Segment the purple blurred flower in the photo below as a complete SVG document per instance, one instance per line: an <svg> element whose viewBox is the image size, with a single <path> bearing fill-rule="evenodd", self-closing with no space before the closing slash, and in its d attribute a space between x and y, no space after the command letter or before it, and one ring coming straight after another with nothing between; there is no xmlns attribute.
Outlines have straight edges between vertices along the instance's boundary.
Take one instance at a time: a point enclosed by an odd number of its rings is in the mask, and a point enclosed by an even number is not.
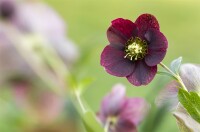
<svg viewBox="0 0 200 132"><path fill-rule="evenodd" d="M22 77L29 79L35 77L34 74L33 70L31 69L27 63L20 54L15 47L15 44L13 43L20 44L21 44L20 41L13 41L11 38L13 37L14 33L10 31L9 32L10 26L10 25L3 23L0 22L0 72L1 76L0 79L0 83L10 79L14 77L14 78L19 76L20 77L24 76Z"/></svg>
<svg viewBox="0 0 200 132"><path fill-rule="evenodd" d="M79 55L77 46L68 38L66 37L67 35L66 21L65 23L58 13L46 4L40 1L22 1L20 2L16 0L0 0L0 7L3 6L3 8L0 8L0 13L7 15L7 21L5 21L22 32L20 33L29 34L36 34L41 36L47 43L53 47L58 54L68 66L72 66L73 63L78 59ZM13 19L8 19L8 17L12 18Z"/></svg>
<svg viewBox="0 0 200 132"><path fill-rule="evenodd" d="M66 25L65 23L58 13L46 4L41 2L34 1L23 2L19 4L18 5L17 17L13 23L18 26L20 30L30 33L34 33L39 34L47 40L48 42L57 52L68 65L75 62L78 58L79 54L78 55L78 50L75 44L68 38L66 38L67 34L66 30Z"/></svg>
<svg viewBox="0 0 200 132"><path fill-rule="evenodd" d="M187 128L189 132L190 131L198 132L200 128L200 124L193 119L187 112L184 107L180 104L177 96L178 94L178 88L182 87L176 81L172 81L162 90L156 100L156 103L158 107L163 107L161 106L167 105L168 106L170 110L176 110L173 113L177 120L177 123L181 126ZM194 91L199 93L200 91L200 65L192 64L188 64L190 63L181 65L180 72L180 76L182 79L188 91Z"/></svg>
<svg viewBox="0 0 200 132"><path fill-rule="evenodd" d="M111 92L104 97L101 104L101 108L98 114L98 116L100 120L104 126L106 128L110 131L108 132L136 132L137 130L137 128L136 128L143 119L147 113L149 106L146 101L142 98L129 98L125 96L125 88L123 85L119 84L114 86Z"/></svg>
<svg viewBox="0 0 200 132"><path fill-rule="evenodd" d="M65 100L60 96L46 88L45 90L44 86L45 88L45 85L35 86L37 85L32 82L28 82L27 80L14 80L11 86L12 86L12 91L14 96L13 96L16 103L22 110L27 112L30 116L33 116L38 119L39 122L44 123L51 123L57 119L58 119L60 115L63 111Z"/></svg>
<svg viewBox="0 0 200 132"><path fill-rule="evenodd" d="M185 64L181 65L180 70L180 74L179 72L181 79L182 77L183 82L185 85L188 91L191 91L200 92L200 65L198 65L187 63L189 64ZM178 88L181 87L176 81L172 81L162 90L156 100L156 104L159 106L165 105L169 103L170 109L174 110L177 106L179 102L177 96L178 92Z"/></svg>
<svg viewBox="0 0 200 132"><path fill-rule="evenodd" d="M24 36L25 39L27 39L31 36L37 36L41 37L42 42L41 43L45 42L45 44L52 46L55 51L63 60L67 66L67 67L71 67L78 58L79 54L76 46L71 40L66 37L66 28L65 23L57 13L51 8L45 4L38 1L28 1L8 0L0 0L0 13L6 14L11 13L9 16L13 19L7 18L5 22L3 18L0 21L0 73L1 75L0 82L6 80L11 77L15 76L24 76L24 78L31 78L35 77L33 71L27 63L16 48L16 45L22 45L22 39L15 36ZM29 41L35 43L33 39ZM28 42L27 45L31 45Z"/></svg>
<svg viewBox="0 0 200 132"><path fill-rule="evenodd" d="M112 21L112 25L108 28L107 32L107 36L110 44L105 47L101 55L101 64L109 74L120 77L126 77L130 83L136 86L145 85L151 82L155 75L157 71L157 66L163 59L166 53L168 45L167 39L165 37L160 31L158 22L154 16L149 14L143 14L138 17L135 23L127 19L119 18Z"/></svg>

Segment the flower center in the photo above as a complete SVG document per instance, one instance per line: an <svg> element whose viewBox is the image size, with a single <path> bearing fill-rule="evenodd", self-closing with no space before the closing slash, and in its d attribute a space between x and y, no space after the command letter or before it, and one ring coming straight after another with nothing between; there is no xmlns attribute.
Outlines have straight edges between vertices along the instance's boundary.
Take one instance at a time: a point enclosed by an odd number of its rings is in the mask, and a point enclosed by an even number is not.
<svg viewBox="0 0 200 132"><path fill-rule="evenodd" d="M107 119L105 127L107 130L116 131L115 129L117 129L115 127L117 123L118 119L117 117L113 116L109 116Z"/></svg>
<svg viewBox="0 0 200 132"><path fill-rule="evenodd" d="M146 41L141 39L138 37L131 37L127 42L125 45L125 54L124 58L127 58L131 60L132 61L140 60L144 58L147 53L147 46L148 48Z"/></svg>

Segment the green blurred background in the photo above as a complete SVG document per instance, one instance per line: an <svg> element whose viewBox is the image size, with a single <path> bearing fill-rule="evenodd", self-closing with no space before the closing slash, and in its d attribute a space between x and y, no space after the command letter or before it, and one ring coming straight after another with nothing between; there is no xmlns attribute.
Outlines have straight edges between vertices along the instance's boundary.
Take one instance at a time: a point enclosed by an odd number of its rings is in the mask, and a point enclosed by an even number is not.
<svg viewBox="0 0 200 132"><path fill-rule="evenodd" d="M124 78L119 78L111 76L104 71L103 67L100 66L100 54L103 49L108 43L106 36L106 31L113 19L121 17L129 19L133 21L142 13L150 13L156 16L160 24L161 30L167 38L169 43L168 51L163 63L169 65L172 60L180 56L183 56L183 63L200 63L200 57L200 2L197 0L158 0L47 0L45 1L58 11L58 12L64 19L68 25L68 35L79 47L81 56L79 62L76 64L74 74L81 77L88 76L93 77L96 79L85 93L84 96L86 100L93 110L97 111L102 98L112 87L115 83L122 83L126 85L127 89L127 93L129 97L137 96L144 97L153 102L157 93L168 82L161 76L157 75L155 79L148 86L138 87L133 86ZM167 132L171 131L174 132L178 131L175 119L169 111L168 113L160 123L158 126L157 132Z"/></svg>

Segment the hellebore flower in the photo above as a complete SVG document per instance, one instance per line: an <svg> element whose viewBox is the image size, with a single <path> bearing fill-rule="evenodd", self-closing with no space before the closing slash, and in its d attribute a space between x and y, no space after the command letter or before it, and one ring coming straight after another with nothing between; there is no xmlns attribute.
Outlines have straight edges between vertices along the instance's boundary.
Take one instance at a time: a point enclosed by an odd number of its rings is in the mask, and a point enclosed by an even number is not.
<svg viewBox="0 0 200 132"><path fill-rule="evenodd" d="M142 98L131 98L125 97L125 88L123 85L119 84L117 85L115 85L110 93L104 97L102 101L100 110L98 114L98 116L104 127L108 129L109 132L136 132L137 130L137 128L136 128L143 119L147 113L149 106L146 101Z"/></svg>
<svg viewBox="0 0 200 132"><path fill-rule="evenodd" d="M145 85L151 82L155 75L157 71L157 66L163 59L166 53L168 45L167 39L165 37L160 31L158 22L154 16L149 14L143 14L138 17L135 23L127 19L119 18L112 21L112 25L108 28L107 33L108 40L110 44L105 47L101 55L101 64L109 74L120 77L126 77L129 82L136 86Z"/></svg>
<svg viewBox="0 0 200 132"><path fill-rule="evenodd" d="M177 120L177 122L183 125L190 131L198 132L200 129L200 124L193 119L187 112L184 108L179 102L177 95L178 95L178 88L182 87L177 82L173 81L167 85L165 89L162 90L156 100L156 103L158 107L163 107L161 106L166 105L168 106L170 110L175 110L175 112L173 113ZM185 64L181 65L180 70L180 76L188 91L193 91L199 93L200 91L200 65L191 64L187 63L189 64Z"/></svg>

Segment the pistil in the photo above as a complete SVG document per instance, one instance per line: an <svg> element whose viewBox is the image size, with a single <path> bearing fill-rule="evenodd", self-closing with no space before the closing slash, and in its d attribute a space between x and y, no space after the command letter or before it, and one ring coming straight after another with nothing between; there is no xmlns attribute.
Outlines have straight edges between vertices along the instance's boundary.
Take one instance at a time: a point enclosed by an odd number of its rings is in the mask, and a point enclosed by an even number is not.
<svg viewBox="0 0 200 132"><path fill-rule="evenodd" d="M146 41L141 39L138 37L131 37L127 42L125 48L125 54L124 58L127 58L131 60L132 61L140 60L144 58L147 53L147 45Z"/></svg>

